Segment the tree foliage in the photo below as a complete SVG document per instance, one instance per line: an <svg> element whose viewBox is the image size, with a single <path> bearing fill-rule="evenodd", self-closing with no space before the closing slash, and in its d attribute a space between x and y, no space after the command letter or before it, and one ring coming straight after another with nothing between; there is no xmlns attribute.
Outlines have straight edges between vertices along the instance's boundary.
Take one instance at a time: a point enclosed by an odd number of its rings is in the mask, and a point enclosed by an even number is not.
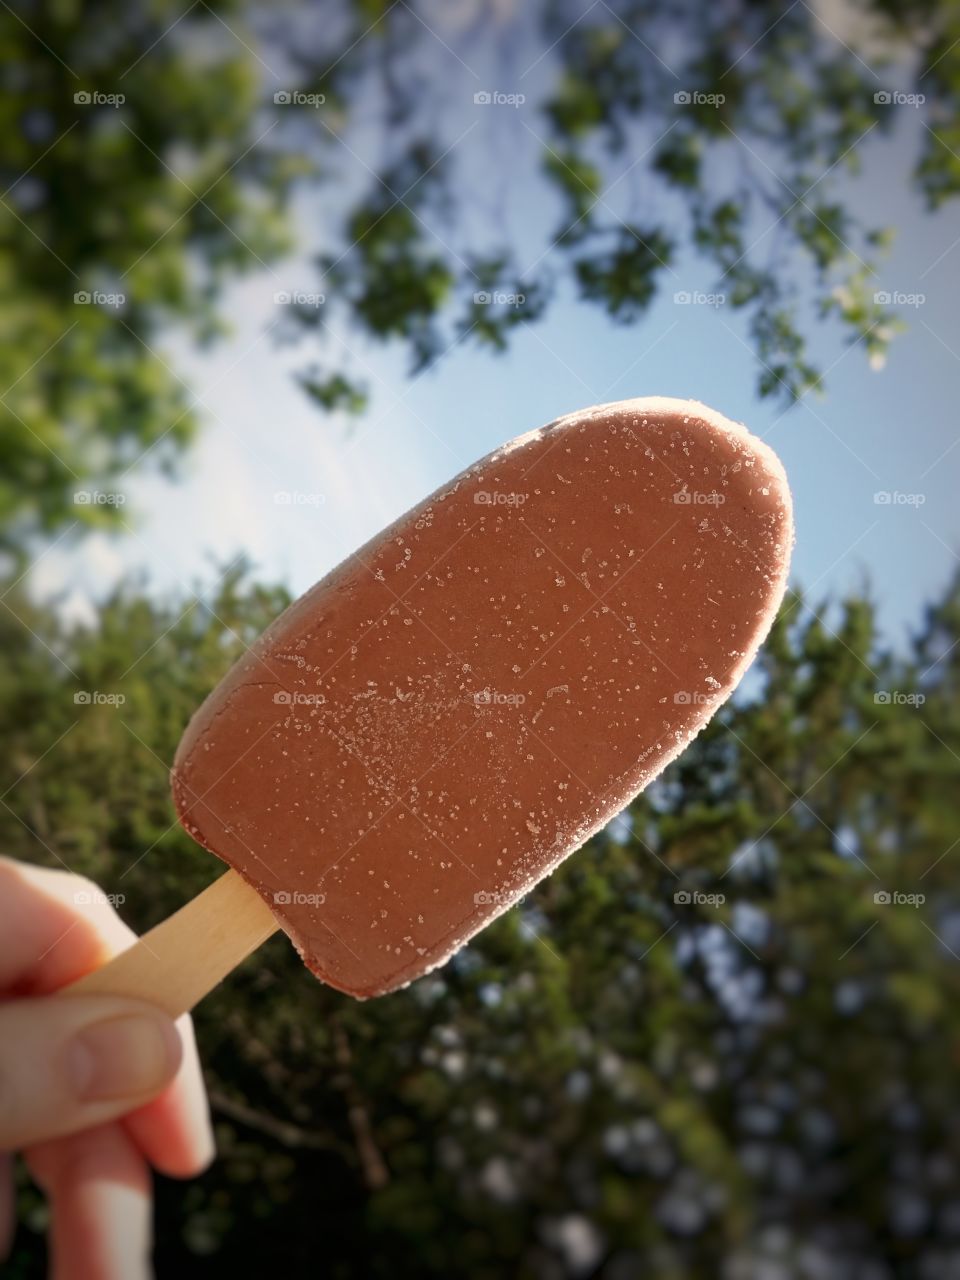
<svg viewBox="0 0 960 1280"><path fill-rule="evenodd" d="M960 191L956 125L960 70L960 19L954 6L934 0L896 6L877 0L857 8L856 31L834 31L828 6L749 1L722 6L637 0L590 6L577 0L541 0L497 24L484 6L470 20L437 27L438 13L425 4L358 8L342 42L348 56L302 50L305 87L336 85L340 100L379 104L379 135L391 140L389 160L370 175L342 220L339 244L319 257L321 277L354 326L375 338L401 337L419 369L464 339L502 350L514 327L537 320L550 299L570 291L620 324L638 324L660 290L676 291L680 255L691 250L702 259L726 305L745 315L758 366L758 392L790 402L822 384L807 339L818 319L826 316L879 367L899 323L892 307L875 296L874 271L891 237L889 227L862 222L849 203L849 177L859 172L863 145L872 133L889 137L903 111L919 111L924 126L913 176L917 194L934 208ZM475 307L476 292L527 300L520 307ZM552 201L540 195L526 172L537 153ZM479 143L496 112L501 118L488 151Z"/></svg>
<svg viewBox="0 0 960 1280"><path fill-rule="evenodd" d="M816 609L790 596L761 655L753 682L629 810L630 829L600 835L443 969L384 999L359 1004L317 984L279 935L199 1007L197 1015L222 1156L195 1185L162 1187L159 1229L161 1275L314 1274L320 1257L329 1276L716 1277L951 1276L960 1269L960 1115L956 1106L960 928L956 883L956 797L960 766L960 579L921 622L913 652L904 659L880 649L869 600ZM0 846L11 855L70 865L126 899L120 911L139 930L158 921L213 877L218 865L175 825L166 767L190 712L286 599L231 572L210 600L161 604L128 587L104 605L94 627L72 631L13 591L8 598L34 634L0 614L4 649L14 655L0 686L0 721L8 748L1 771ZM26 1218L12 1275L40 1275L36 1199L24 1189ZM77 690L124 695L124 703L74 703Z"/></svg>
<svg viewBox="0 0 960 1280"><path fill-rule="evenodd" d="M214 302L222 281L291 247L281 213L284 194L305 161L264 145L257 114L262 92L258 65L221 23L237 11L232 2L196 6L186 14L175 4L63 0L58 4L5 6L0 23L3 92L0 96L0 280L4 294L0 346L0 548L18 547L32 534L116 519L120 503L75 500L76 493L112 492L140 459L170 462L198 424L192 396L160 349L165 328L176 323L202 344L224 328Z"/></svg>
<svg viewBox="0 0 960 1280"><path fill-rule="evenodd" d="M321 10L297 0L270 7L244 0L181 7L170 0L65 0L39 7L15 0L0 11L4 91L0 108L0 277L7 297L0 343L0 521L5 549L20 548L37 533L117 519L118 503L74 500L77 491L112 491L140 458L171 463L197 423L198 411L161 346L171 324L211 341L227 322L218 305L221 284L239 271L268 265L294 243L285 200L296 181L320 184L298 225L325 304L289 312L308 354L298 382L322 412L361 413L367 401L363 354L346 362L330 326L344 326L353 352L365 341L400 345L420 370L460 342L500 352L557 299L571 296L622 325L641 325L657 293L674 291L692 254L750 333L760 393L792 401L822 383L808 337L828 317L831 336L858 343L877 365L899 323L889 304L875 298L873 272L891 232L855 215L847 182L865 149L907 115L921 123L914 189L933 208L954 198L960 185L960 15L948 0L867 0L855 30L832 31L830 6L741 0L710 8L685 0L543 0L528 6L329 0Z"/></svg>

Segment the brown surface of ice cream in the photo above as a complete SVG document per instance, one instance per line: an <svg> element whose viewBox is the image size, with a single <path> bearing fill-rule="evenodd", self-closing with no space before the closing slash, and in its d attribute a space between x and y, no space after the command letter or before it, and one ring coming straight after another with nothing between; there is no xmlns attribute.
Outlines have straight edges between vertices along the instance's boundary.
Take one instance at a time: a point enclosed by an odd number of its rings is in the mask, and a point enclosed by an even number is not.
<svg viewBox="0 0 960 1280"><path fill-rule="evenodd" d="M242 874L266 899L310 968L325 982L359 997L391 991L436 966L584 842L678 754L732 691L766 633L784 589L793 534L787 481L776 457L749 433L695 402L649 398L586 409L513 441L456 478L358 551L287 610L231 671L190 721L172 773L175 799L185 830Z"/></svg>

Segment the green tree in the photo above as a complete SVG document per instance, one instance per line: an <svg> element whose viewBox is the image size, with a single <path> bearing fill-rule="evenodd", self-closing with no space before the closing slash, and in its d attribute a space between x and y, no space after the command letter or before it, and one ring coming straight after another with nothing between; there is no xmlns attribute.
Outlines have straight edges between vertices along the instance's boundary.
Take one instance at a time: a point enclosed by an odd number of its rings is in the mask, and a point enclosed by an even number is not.
<svg viewBox="0 0 960 1280"><path fill-rule="evenodd" d="M300 384L322 411L362 412L366 399L364 368L331 342L329 318L339 315L352 338L399 344L420 369L461 341L501 351L557 298L572 295L621 324L640 325L658 290L676 289L680 262L696 254L731 307L748 319L761 393L791 400L820 386L821 375L806 341L814 327L858 344L879 364L899 321L876 292L872 275L892 229L858 221L844 184L864 149L909 111L922 122L913 186L931 209L953 199L960 184L960 14L950 0L868 0L854 29L832 34L828 6L737 0L713 8L664 0L542 0L533 6L438 9L426 0L328 0L323 15L297 0L268 9L249 0L179 7L170 0L66 0L41 8L17 0L0 10L5 85L0 148L0 275L7 297L0 349L0 525L7 550L70 525L116 519L115 504L74 503L77 490L112 489L138 460L173 462L199 415L159 345L171 324L207 341L226 323L217 304L221 283L237 272L270 263L293 242L283 210L294 181L317 183L317 197L303 204L301 249L316 258L316 274L303 287L327 296L323 307L293 304L278 331L305 344ZM496 91L523 103L473 102ZM75 294L126 300L74 304Z"/></svg>
<svg viewBox="0 0 960 1280"><path fill-rule="evenodd" d="M759 659L753 691L739 695L629 811L630 828L597 836L519 906L479 936L447 966L394 996L359 1004L314 982L283 937L275 938L198 1008L197 1021L216 1112L221 1160L197 1183L162 1187L159 1228L161 1275L315 1274L319 1256L330 1276L633 1277L952 1275L959 1265L960 1119L955 1101L960 999L960 907L956 892L956 796L960 765L960 578L920 621L914 651L903 658L880 647L870 601L854 597L835 607L790 596ZM126 897L121 912L139 930L157 921L213 877L219 865L177 828L168 794L167 765L191 710L286 599L232 572L209 600L158 603L131 587L104 604L94 627L70 630L53 613L13 598L35 635L0 617L11 665L0 684L0 722L9 748L1 769L0 847L14 856L66 863ZM26 1188L14 1275L40 1276L36 1194ZM73 702L77 688L124 695L123 704Z"/></svg>
<svg viewBox="0 0 960 1280"><path fill-rule="evenodd" d="M265 145L271 126L256 117L262 94L258 63L222 25L237 16L232 2L195 6L186 15L172 3L65 2L58 4L5 6L0 23L0 58L5 69L0 106L0 278L4 299L0 346L0 550L20 547L32 534L115 519L117 504L74 501L77 491L112 490L141 459L168 464L196 428L198 418L191 395L160 349L165 328L176 322L202 344L224 327L214 302L223 279L272 258L292 244L281 213L285 193L304 161Z"/></svg>

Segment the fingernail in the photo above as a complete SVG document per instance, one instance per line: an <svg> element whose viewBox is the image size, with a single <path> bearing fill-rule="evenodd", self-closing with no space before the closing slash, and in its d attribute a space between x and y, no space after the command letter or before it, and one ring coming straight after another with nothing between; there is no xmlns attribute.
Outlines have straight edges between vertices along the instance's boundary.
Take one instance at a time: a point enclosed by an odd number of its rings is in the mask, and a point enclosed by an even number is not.
<svg viewBox="0 0 960 1280"><path fill-rule="evenodd" d="M123 1015L87 1027L74 1037L67 1049L68 1063L77 1096L82 1101L116 1100L157 1091L172 1078L180 1058L180 1041L173 1023L143 1015Z"/></svg>

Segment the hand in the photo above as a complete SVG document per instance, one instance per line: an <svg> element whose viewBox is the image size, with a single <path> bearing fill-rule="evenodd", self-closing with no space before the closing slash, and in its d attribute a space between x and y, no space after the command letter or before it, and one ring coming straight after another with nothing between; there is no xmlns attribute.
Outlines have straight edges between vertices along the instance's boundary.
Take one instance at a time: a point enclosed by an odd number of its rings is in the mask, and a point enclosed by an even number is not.
<svg viewBox="0 0 960 1280"><path fill-rule="evenodd" d="M13 1233L12 1152L22 1150L29 1170L52 1204L51 1273L55 1280L138 1280L149 1275L151 1166L168 1176L189 1177L205 1169L214 1154L209 1115L189 1016L175 1023L160 1010L139 1000L101 996L51 998L50 993L85 974L130 944L134 937L97 888L79 877L0 859L0 1262L9 1250Z"/></svg>

